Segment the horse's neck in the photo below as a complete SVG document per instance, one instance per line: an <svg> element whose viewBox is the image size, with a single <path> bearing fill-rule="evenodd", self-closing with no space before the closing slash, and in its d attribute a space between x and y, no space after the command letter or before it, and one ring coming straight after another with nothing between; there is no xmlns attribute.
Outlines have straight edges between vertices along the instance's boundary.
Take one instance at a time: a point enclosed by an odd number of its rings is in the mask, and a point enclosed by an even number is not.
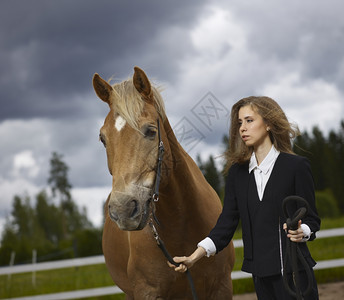
<svg viewBox="0 0 344 300"><path fill-rule="evenodd" d="M200 189L208 188L205 178L198 167L192 159L181 146L178 141L167 119L164 121L164 129L167 134L171 155L169 159L170 163L168 173L168 183L164 185L164 191L174 197L174 202L182 201L182 203L192 205L190 202L194 201L195 197ZM189 200L185 201L188 196Z"/></svg>
<svg viewBox="0 0 344 300"><path fill-rule="evenodd" d="M164 129L168 136L170 151L172 157L164 157L164 168L166 162L168 170L162 171L162 178L160 192L160 199L156 206L156 214L158 219L162 225L159 230L167 241L174 241L179 240L181 235L192 244L192 248L195 243L208 234L221 210L221 204L216 193L206 181L202 173L190 156L186 153L178 142L167 120L164 123ZM192 221L192 226L189 225Z"/></svg>

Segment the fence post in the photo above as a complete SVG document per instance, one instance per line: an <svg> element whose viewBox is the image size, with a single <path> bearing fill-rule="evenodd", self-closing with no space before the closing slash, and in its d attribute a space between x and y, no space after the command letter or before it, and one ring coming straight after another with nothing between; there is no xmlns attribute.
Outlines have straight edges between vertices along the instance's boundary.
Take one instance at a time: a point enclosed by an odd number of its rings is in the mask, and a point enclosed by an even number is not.
<svg viewBox="0 0 344 300"><path fill-rule="evenodd" d="M32 260L33 268L36 263L37 261L37 250L35 249L33 249L32 254ZM36 272L34 269L32 272L32 285L35 289L36 287Z"/></svg>
<svg viewBox="0 0 344 300"><path fill-rule="evenodd" d="M14 265L15 255L16 254L15 251L11 251L11 253L9 265L11 268ZM8 274L7 279L7 289L9 289L10 285L11 278L11 274Z"/></svg>

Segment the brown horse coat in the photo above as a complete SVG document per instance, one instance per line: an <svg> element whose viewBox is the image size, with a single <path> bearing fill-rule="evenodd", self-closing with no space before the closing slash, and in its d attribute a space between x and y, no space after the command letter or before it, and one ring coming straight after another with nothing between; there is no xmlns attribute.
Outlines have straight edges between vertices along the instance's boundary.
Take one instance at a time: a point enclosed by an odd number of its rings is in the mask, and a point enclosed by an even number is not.
<svg viewBox="0 0 344 300"><path fill-rule="evenodd" d="M96 74L93 80L93 85L98 96L109 105L110 111L101 130L100 138L106 146L109 170L113 178L113 186L105 207L105 221L103 235L103 250L107 267L113 280L126 294L126 299L192 299L190 288L185 274L177 273L167 266L166 259L158 247L147 223L154 208L160 224L156 226L160 236L172 256L191 254L199 241L206 236L215 224L222 208L218 196L206 181L199 168L179 144L165 114L161 97L156 88L152 87L147 77L143 71L136 67L133 79L117 85L111 86ZM232 299L232 284L230 275L234 262L234 249L231 242L228 247L214 257L202 259L190 269L199 299ZM156 118L160 118L161 137L165 147L159 201L153 206L150 200L156 174L158 141ZM134 102L141 101L141 109L129 107Z"/></svg>

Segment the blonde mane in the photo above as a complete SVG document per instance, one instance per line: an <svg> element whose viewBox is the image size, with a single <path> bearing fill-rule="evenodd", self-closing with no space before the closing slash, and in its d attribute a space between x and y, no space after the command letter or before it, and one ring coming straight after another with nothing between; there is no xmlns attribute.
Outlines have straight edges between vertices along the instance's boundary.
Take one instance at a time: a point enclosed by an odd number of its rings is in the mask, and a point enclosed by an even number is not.
<svg viewBox="0 0 344 300"><path fill-rule="evenodd" d="M133 129L138 129L138 122L139 118L142 114L146 103L142 98L140 94L136 89L133 83L133 80L129 78L127 80L117 83L112 86L115 92L115 97L111 104L113 110L126 120L126 121ZM164 103L160 91L162 90L152 85L152 89L154 105L158 113L163 120L166 118Z"/></svg>

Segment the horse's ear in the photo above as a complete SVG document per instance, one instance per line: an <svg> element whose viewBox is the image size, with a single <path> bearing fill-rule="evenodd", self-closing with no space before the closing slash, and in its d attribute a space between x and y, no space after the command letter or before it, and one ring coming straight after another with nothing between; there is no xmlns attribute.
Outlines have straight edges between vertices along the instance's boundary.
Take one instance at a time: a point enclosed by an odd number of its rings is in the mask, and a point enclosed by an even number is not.
<svg viewBox="0 0 344 300"><path fill-rule="evenodd" d="M135 87L139 93L147 98L150 96L152 91L150 82L149 82L148 78L143 70L136 66L134 68L133 82Z"/></svg>
<svg viewBox="0 0 344 300"><path fill-rule="evenodd" d="M99 98L110 105L111 103L111 93L113 90L110 84L108 83L103 79L96 73L95 73L93 77L93 86L96 93Z"/></svg>

